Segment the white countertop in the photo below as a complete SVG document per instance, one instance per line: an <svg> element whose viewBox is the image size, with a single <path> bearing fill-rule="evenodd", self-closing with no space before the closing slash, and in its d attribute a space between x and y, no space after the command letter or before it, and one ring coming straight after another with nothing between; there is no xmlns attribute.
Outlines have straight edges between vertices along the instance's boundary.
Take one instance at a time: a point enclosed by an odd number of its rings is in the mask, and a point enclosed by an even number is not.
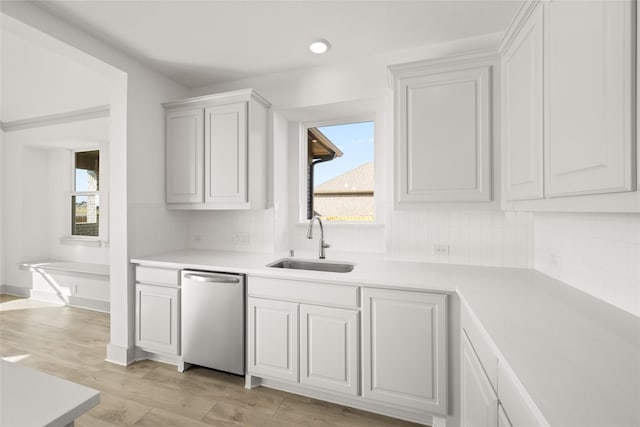
<svg viewBox="0 0 640 427"><path fill-rule="evenodd" d="M535 270L506 268L405 262L345 255L330 259L356 262L356 268L350 273L334 273L268 268L267 264L281 257L275 255L193 250L186 250L135 259L131 262L160 267L198 269L261 276L315 280L327 283L344 283L452 293L457 293L478 318L507 362L551 426L640 426L640 318L614 307Z"/></svg>
<svg viewBox="0 0 640 427"><path fill-rule="evenodd" d="M11 362L0 360L0 425L4 426L37 427L47 426L56 427L66 426L100 402L100 393L96 390Z"/></svg>

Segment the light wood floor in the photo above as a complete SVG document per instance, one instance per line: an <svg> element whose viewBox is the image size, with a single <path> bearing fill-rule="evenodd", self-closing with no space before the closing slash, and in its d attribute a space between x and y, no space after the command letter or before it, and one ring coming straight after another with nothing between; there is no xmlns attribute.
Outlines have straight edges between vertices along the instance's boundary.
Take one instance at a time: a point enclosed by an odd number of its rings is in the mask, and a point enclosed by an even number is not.
<svg viewBox="0 0 640 427"><path fill-rule="evenodd" d="M7 295L0 295L0 357L16 360L21 364L97 389L101 391L101 403L76 421L77 427L94 426L223 426L414 426L418 425L370 413L261 387L253 390L243 389L244 378L203 368L192 368L181 375L174 366L150 361L141 361L127 367L123 367L103 361L109 334L109 314L69 307L62 307Z"/></svg>

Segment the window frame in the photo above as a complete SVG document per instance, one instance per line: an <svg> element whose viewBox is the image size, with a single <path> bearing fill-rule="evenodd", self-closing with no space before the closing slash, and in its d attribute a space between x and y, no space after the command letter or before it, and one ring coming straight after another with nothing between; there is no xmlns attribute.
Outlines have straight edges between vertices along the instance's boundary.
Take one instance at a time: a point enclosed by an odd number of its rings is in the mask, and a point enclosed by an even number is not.
<svg viewBox="0 0 640 427"><path fill-rule="evenodd" d="M102 217L107 212L104 208L105 200L103 188L103 154L104 150L99 146L93 147L86 147L79 149L74 149L70 150L70 190L67 196L67 202L68 210L66 216L67 222L68 240L84 241L100 243L106 234L106 226ZM97 195L102 213L98 222L98 236L74 235L72 224L74 220L73 216L74 214L71 201L74 196L90 196ZM98 191L76 191L76 153L88 152L91 151L98 151L99 160L98 179Z"/></svg>
<svg viewBox="0 0 640 427"><path fill-rule="evenodd" d="M377 167L378 159L376 146L377 144L377 132L378 125L375 114L361 114L363 115L344 116L329 120L300 122L299 129L299 157L298 186L299 190L298 199L298 223L303 224L308 223L307 214L307 190L308 184L307 180L308 144L307 133L308 135L308 129L329 126L334 126L368 122L372 122L374 129L374 151L373 149L374 177L373 199L374 207L373 221L328 221L323 224L337 225L377 226L381 225L380 216L378 210L378 188Z"/></svg>

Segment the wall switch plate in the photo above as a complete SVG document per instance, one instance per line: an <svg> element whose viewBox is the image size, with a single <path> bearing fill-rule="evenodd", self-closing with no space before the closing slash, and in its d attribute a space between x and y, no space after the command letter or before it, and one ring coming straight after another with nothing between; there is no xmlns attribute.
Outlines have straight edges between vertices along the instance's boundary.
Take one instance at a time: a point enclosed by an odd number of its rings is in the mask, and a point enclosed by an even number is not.
<svg viewBox="0 0 640 427"><path fill-rule="evenodd" d="M433 244L432 250L432 254L438 256L448 256L449 254L449 245L445 244Z"/></svg>

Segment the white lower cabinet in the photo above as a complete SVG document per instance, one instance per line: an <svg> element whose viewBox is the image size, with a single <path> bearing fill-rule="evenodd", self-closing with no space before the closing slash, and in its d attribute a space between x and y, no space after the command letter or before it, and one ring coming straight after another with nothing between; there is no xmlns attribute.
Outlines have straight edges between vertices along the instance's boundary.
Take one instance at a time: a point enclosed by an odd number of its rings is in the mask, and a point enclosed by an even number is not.
<svg viewBox="0 0 640 427"><path fill-rule="evenodd" d="M250 297L248 301L248 336L249 372L253 375L274 379L296 382L330 391L354 395L358 395L359 349L359 312L355 310L327 307Z"/></svg>
<svg viewBox="0 0 640 427"><path fill-rule="evenodd" d="M256 298L248 298L248 369L251 374L290 381L298 382L298 308L299 304L295 303Z"/></svg>
<svg viewBox="0 0 640 427"><path fill-rule="evenodd" d="M309 281L248 276L248 319L247 324L248 372L247 385L261 384L392 416L430 424L435 417L447 417L447 294L372 288L362 288L356 285L340 285Z"/></svg>
<svg viewBox="0 0 640 427"><path fill-rule="evenodd" d="M548 423L505 360L499 353L492 340L467 306L463 306L461 310L461 426L474 427L501 427L522 426L549 427Z"/></svg>
<svg viewBox="0 0 640 427"><path fill-rule="evenodd" d="M469 340L464 332L462 334L462 363L461 368L462 388L461 392L462 408L461 423L462 427L495 427L498 422L498 398Z"/></svg>
<svg viewBox="0 0 640 427"><path fill-rule="evenodd" d="M359 359L359 312L354 310L308 305L300 305L300 383L318 387L332 391L354 395L358 395L359 391L358 383Z"/></svg>
<svg viewBox="0 0 640 427"><path fill-rule="evenodd" d="M136 283L135 288L136 292L135 303L135 345L146 352L161 354L167 356L179 356L181 351L180 342L180 308L181 304L180 297L180 270L176 269L152 267L137 265L135 269Z"/></svg>
<svg viewBox="0 0 640 427"><path fill-rule="evenodd" d="M389 404L437 414L445 415L447 411L447 369L446 308L447 296L443 294L364 288L362 293L363 297L363 398Z"/></svg>
<svg viewBox="0 0 640 427"><path fill-rule="evenodd" d="M149 284L136 283L136 296L135 325L136 331L135 342L136 346L146 351L178 356L180 352L179 338L180 294L180 288Z"/></svg>

